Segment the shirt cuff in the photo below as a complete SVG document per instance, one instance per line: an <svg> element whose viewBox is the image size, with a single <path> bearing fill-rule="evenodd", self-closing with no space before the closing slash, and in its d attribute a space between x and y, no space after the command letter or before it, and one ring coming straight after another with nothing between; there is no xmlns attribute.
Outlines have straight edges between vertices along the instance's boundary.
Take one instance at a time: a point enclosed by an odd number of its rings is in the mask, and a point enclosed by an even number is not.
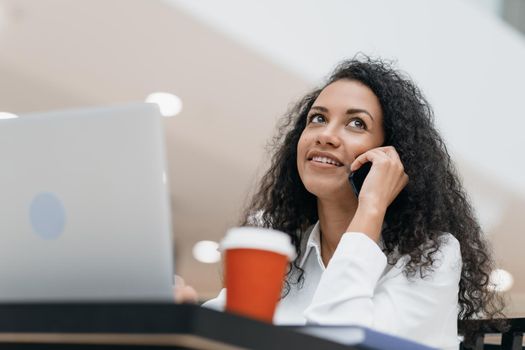
<svg viewBox="0 0 525 350"><path fill-rule="evenodd" d="M361 232L346 232L343 235L326 269L330 269L330 265L334 264L340 266L349 265L357 270L361 270L362 274L358 274L363 277L368 276L360 282L365 282L373 289L377 283L387 265L387 257L382 251L378 244L367 235Z"/></svg>

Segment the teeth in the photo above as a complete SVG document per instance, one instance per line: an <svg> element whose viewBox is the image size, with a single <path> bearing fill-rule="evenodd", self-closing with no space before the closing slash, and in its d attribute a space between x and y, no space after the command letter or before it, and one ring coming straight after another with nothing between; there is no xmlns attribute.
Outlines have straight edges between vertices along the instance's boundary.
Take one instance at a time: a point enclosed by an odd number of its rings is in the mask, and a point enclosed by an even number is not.
<svg viewBox="0 0 525 350"><path fill-rule="evenodd" d="M322 157L316 156L311 159L318 162L320 162L330 164L337 166L338 166L342 165L336 161L326 157Z"/></svg>

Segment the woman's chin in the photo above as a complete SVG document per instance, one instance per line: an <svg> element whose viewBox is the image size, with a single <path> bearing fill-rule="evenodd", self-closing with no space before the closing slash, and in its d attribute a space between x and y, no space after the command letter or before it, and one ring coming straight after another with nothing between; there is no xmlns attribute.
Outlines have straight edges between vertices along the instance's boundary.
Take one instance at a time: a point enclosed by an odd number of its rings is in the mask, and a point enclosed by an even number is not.
<svg viewBox="0 0 525 350"><path fill-rule="evenodd" d="M345 188L339 184L331 182L329 183L321 183L317 182L314 184L305 184L306 189L312 194L316 196L318 199L325 200L333 200L337 198L345 199L350 198L352 194L350 186L348 184L348 188Z"/></svg>

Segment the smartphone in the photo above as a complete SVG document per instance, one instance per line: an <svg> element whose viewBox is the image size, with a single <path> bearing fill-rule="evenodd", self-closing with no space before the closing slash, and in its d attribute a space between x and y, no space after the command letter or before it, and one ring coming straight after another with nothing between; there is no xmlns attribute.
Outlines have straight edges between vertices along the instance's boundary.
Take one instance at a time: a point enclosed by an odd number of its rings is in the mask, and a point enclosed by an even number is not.
<svg viewBox="0 0 525 350"><path fill-rule="evenodd" d="M371 169L372 163L368 162L364 164L356 171L350 173L349 177L349 181L356 196L357 198L359 195L359 193L364 182L366 177Z"/></svg>

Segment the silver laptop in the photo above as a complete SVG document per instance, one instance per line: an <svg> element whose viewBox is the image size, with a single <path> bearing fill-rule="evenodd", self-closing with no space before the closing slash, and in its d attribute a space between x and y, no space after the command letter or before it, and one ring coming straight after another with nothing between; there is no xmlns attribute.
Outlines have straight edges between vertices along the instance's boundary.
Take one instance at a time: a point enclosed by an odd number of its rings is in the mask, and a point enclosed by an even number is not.
<svg viewBox="0 0 525 350"><path fill-rule="evenodd" d="M161 116L156 105L142 103L113 107L70 110L22 115L19 119L0 120L0 302L31 301L171 301L173 272L169 199L166 181L165 149Z"/></svg>

